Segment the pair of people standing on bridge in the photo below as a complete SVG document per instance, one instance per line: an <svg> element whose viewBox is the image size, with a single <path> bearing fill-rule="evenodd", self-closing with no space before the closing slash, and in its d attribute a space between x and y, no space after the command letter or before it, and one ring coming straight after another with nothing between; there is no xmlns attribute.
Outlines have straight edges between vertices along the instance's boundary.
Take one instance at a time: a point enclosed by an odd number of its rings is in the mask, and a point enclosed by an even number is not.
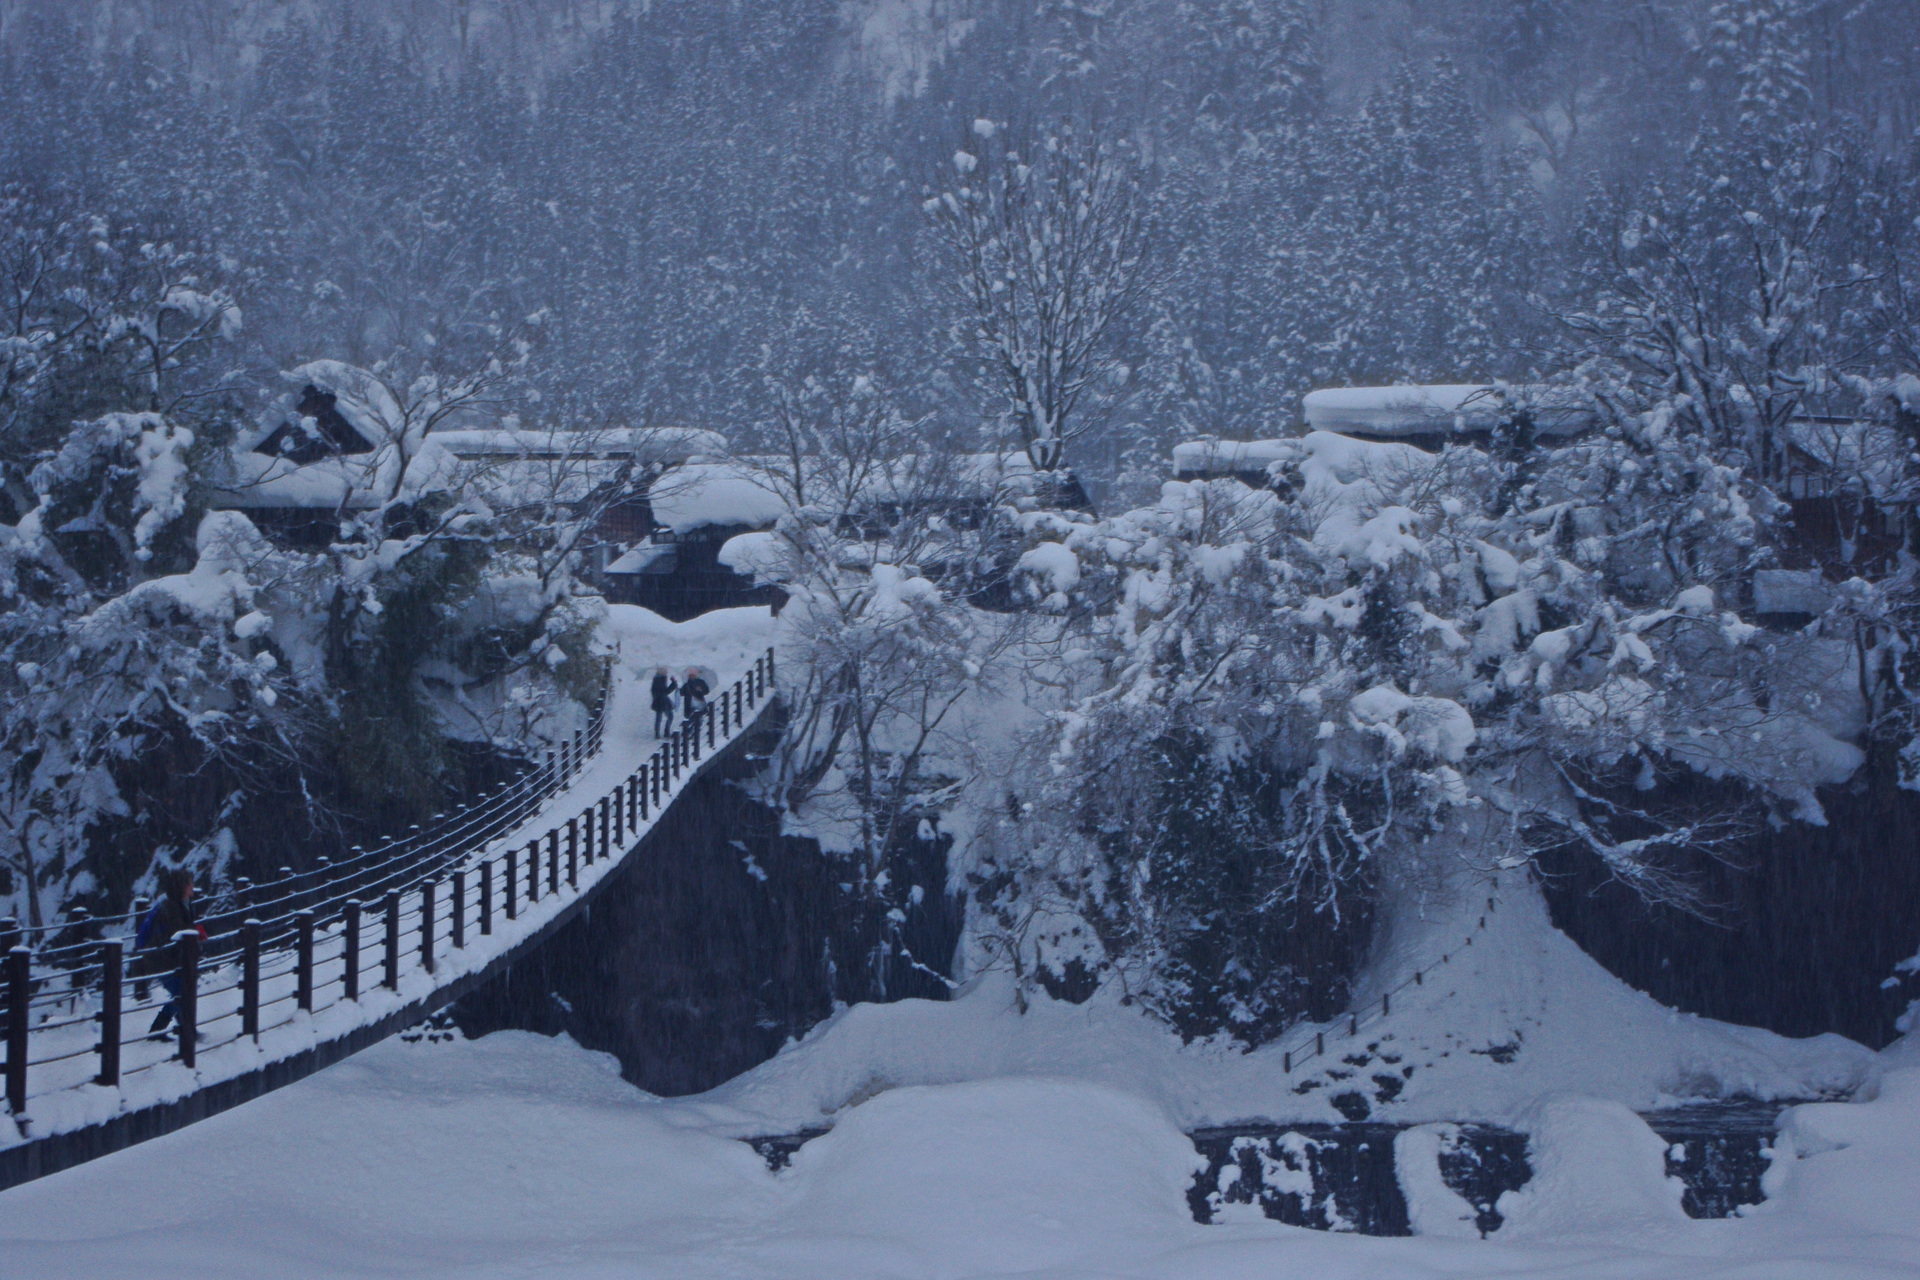
<svg viewBox="0 0 1920 1280"><path fill-rule="evenodd" d="M696 668L688 668L683 681L676 682L665 667L658 667L652 680L650 689L656 739L671 734L674 712L673 694L677 691L681 694L683 725L690 730L697 727L700 716L707 712L711 687Z"/></svg>

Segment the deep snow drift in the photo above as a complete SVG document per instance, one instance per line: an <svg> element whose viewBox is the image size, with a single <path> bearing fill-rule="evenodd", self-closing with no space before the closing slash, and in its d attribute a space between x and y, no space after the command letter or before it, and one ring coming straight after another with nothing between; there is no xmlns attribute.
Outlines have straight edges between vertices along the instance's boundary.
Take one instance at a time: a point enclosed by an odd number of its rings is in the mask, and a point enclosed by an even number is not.
<svg viewBox="0 0 1920 1280"><path fill-rule="evenodd" d="M1472 894L1460 889L1419 903L1412 896L1383 923L1375 960L1357 982L1355 1007L1369 1012L1352 1039L1345 1019L1302 1029L1249 1054L1229 1044L1182 1045L1177 1036L1121 1002L1112 985L1081 1006L1037 997L1025 1016L1016 1015L1010 981L984 974L950 1004L918 1001L851 1007L772 1060L696 1100L713 1121L738 1134L784 1132L825 1123L848 1104L883 1089L1014 1075L1063 1075L1113 1086L1149 1099L1184 1129L1254 1120L1336 1122L1347 1117L1330 1099L1359 1090L1374 1119L1389 1121L1477 1120L1519 1125L1541 1097L1567 1092L1607 1099L1637 1110L1731 1096L1790 1099L1835 1095L1855 1089L1881 1069L1884 1058L1839 1035L1797 1040L1675 1012L1616 980L1552 925L1537 891L1520 871L1501 873ZM1379 992L1403 983L1417 967L1428 977L1393 996L1389 1015L1379 1016ZM1318 1029L1326 1036L1327 1055L1304 1064L1298 1060ZM1282 1067L1289 1048L1297 1059L1290 1075Z"/></svg>
<svg viewBox="0 0 1920 1280"><path fill-rule="evenodd" d="M1606 1103L1563 1099L1548 1109L1554 1150L1526 1210L1490 1241L1333 1236L1255 1219L1204 1227L1190 1221L1182 1194L1195 1165L1193 1149L1163 1109L1134 1093L1080 1081L1016 1078L886 1091L854 1107L775 1175L749 1147L706 1131L700 1105L653 1099L621 1083L610 1058L524 1032L446 1044L389 1042L305 1082L182 1132L0 1195L0 1254L6 1275L84 1277L589 1276L967 1277L1031 1274L1059 1277L1481 1276L1636 1277L1879 1277L1920 1274L1920 1070L1885 1074L1874 1102L1811 1105L1791 1114L1770 1202L1742 1220L1688 1222L1661 1183L1659 1146L1632 1115ZM1591 1200L1587 1168L1605 1169L1614 1192Z"/></svg>

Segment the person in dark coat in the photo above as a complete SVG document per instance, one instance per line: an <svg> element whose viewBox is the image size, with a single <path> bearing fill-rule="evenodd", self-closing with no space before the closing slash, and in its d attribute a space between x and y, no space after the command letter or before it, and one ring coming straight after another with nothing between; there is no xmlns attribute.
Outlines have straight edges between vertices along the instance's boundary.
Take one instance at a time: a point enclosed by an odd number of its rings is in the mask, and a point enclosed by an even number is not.
<svg viewBox="0 0 1920 1280"><path fill-rule="evenodd" d="M157 976L169 997L169 1001L160 1008L149 1031L150 1036L160 1037L176 1015L180 987L178 970L181 959L175 939L180 932L196 929L203 942L207 936L205 928L199 924L193 901L196 891L192 873L184 868L163 868L159 873L161 897L138 926L135 940L137 976Z"/></svg>
<svg viewBox="0 0 1920 1280"><path fill-rule="evenodd" d="M697 732L699 717L707 711L707 698L711 689L697 669L689 669L681 685L681 693L683 704L683 728L689 732Z"/></svg>
<svg viewBox="0 0 1920 1280"><path fill-rule="evenodd" d="M679 687L664 667L659 667L651 681L651 705L654 715L655 737L659 739L667 736L671 731L674 714L673 694Z"/></svg>

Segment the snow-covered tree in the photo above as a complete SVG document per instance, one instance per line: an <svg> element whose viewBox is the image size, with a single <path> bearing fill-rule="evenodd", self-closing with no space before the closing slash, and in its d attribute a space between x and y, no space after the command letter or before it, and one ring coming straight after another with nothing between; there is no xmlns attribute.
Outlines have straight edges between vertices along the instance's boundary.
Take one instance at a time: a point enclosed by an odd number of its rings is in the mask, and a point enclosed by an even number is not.
<svg viewBox="0 0 1920 1280"><path fill-rule="evenodd" d="M1682 484L1640 483L1645 454L1610 436L1542 449L1517 489L1498 458L1469 447L1439 453L1318 433L1273 445L1274 491L1226 480L1168 485L1157 505L1055 533L1026 556L1036 599L1068 621L1059 656L1069 691L1048 746L1055 774L1027 855L1061 869L1110 973L1189 1035L1221 1030L1258 1042L1304 1013L1329 1014L1365 947L1370 906L1383 885L1416 885L1462 862L1485 870L1523 865L1545 848L1581 849L1655 901L1688 902L1688 858L1732 851L1738 834L1768 808L1818 822L1817 786L1846 780L1863 760L1854 648L1843 640L1764 633L1729 610L1715 588L1755 543L1758 495L1735 468L1691 473ZM1663 551L1658 583L1633 576L1651 529L1690 529L1686 553ZM1754 797L1750 811L1697 799L1685 778L1738 779ZM1493 839L1463 839L1461 816L1470 812Z"/></svg>
<svg viewBox="0 0 1920 1280"><path fill-rule="evenodd" d="M959 314L954 325L980 377L1036 468L1048 472L1064 465L1068 443L1098 423L1100 402L1122 395L1129 371L1123 340L1148 282L1146 209L1138 163L1122 142L1091 128L1062 127L1025 137L983 118L943 168L940 186L924 201L945 284L958 296Z"/></svg>

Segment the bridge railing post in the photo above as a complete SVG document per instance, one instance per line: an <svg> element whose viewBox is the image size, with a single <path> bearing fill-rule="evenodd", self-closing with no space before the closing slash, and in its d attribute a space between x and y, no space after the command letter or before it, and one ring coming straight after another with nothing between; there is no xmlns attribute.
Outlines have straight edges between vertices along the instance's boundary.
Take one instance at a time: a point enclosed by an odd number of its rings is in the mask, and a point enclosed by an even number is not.
<svg viewBox="0 0 1920 1280"><path fill-rule="evenodd" d="M570 887L577 886L578 843L579 839L579 818L570 818L567 823L566 832L566 852L567 880ZM557 875L558 869L556 864L550 870L551 879L549 885L550 892L558 892Z"/></svg>
<svg viewBox="0 0 1920 1280"><path fill-rule="evenodd" d="M716 745L716 717L714 709L710 704L702 717L705 723L705 731L707 746L710 750Z"/></svg>
<svg viewBox="0 0 1920 1280"><path fill-rule="evenodd" d="M296 1005L299 1010L311 1012L313 1008L315 983L314 979L316 914L311 908L295 913L296 943Z"/></svg>
<svg viewBox="0 0 1920 1280"><path fill-rule="evenodd" d="M766 652L766 680L769 685L775 681L775 650L773 646L769 646Z"/></svg>
<svg viewBox="0 0 1920 1280"><path fill-rule="evenodd" d="M398 979L400 928L400 893L398 889L390 889L384 901L385 929L383 963L383 986L390 990L397 991Z"/></svg>
<svg viewBox="0 0 1920 1280"><path fill-rule="evenodd" d="M179 930L174 939L179 955L177 978L179 988L175 1000L178 1029L179 1058L186 1067L196 1067L198 1031L197 1004L201 940L197 929Z"/></svg>
<svg viewBox="0 0 1920 1280"><path fill-rule="evenodd" d="M419 890L421 902L420 953L422 967L429 974L435 973L436 895L436 881L430 878L422 882Z"/></svg>
<svg viewBox="0 0 1920 1280"><path fill-rule="evenodd" d="M623 783L616 786L610 796L612 804L612 832L614 841L624 842L627 825L624 809L626 794L630 783ZM603 846L601 853L602 858L610 856L611 848Z"/></svg>
<svg viewBox="0 0 1920 1280"><path fill-rule="evenodd" d="M242 967L241 990L241 1034L257 1042L259 1038L261 921L250 917L241 924Z"/></svg>
<svg viewBox="0 0 1920 1280"><path fill-rule="evenodd" d="M511 847L506 851L504 868L503 891L505 916L510 921L517 919L518 857L517 849Z"/></svg>
<svg viewBox="0 0 1920 1280"><path fill-rule="evenodd" d="M100 950L101 984L101 1008L98 1016L101 1038L98 1048L100 1068L96 1078L97 1083L111 1087L118 1085L120 1077L123 997L124 945L118 938L102 942Z"/></svg>
<svg viewBox="0 0 1920 1280"><path fill-rule="evenodd" d="M357 1001L359 997L362 904L356 899L348 899L342 906L343 937L343 998Z"/></svg>
<svg viewBox="0 0 1920 1280"><path fill-rule="evenodd" d="M558 892L559 877L560 833L556 828L551 834L548 851L547 866L547 891L550 895Z"/></svg>
<svg viewBox="0 0 1920 1280"><path fill-rule="evenodd" d="M479 930L482 936L490 936L492 932L492 860L483 858L479 866Z"/></svg>
<svg viewBox="0 0 1920 1280"><path fill-rule="evenodd" d="M17 1115L25 1112L27 1099L28 1033L31 1014L31 951L17 942L7 950L6 983L8 998L6 1088L9 1111Z"/></svg>
<svg viewBox="0 0 1920 1280"><path fill-rule="evenodd" d="M614 809L615 797L619 794L617 790L607 796L603 796L599 802L599 837L596 845L600 858L606 858L612 837L612 816Z"/></svg>
<svg viewBox="0 0 1920 1280"><path fill-rule="evenodd" d="M529 904L537 903L539 896L540 864L541 860L541 841L537 838L530 842L528 849L527 890L527 900Z"/></svg>
<svg viewBox="0 0 1920 1280"><path fill-rule="evenodd" d="M573 748L572 753L573 769L576 774L583 766L583 755L584 735L581 730L575 730L573 737Z"/></svg>
<svg viewBox="0 0 1920 1280"><path fill-rule="evenodd" d="M465 948L465 870L456 868L451 875L451 945L455 948Z"/></svg>

